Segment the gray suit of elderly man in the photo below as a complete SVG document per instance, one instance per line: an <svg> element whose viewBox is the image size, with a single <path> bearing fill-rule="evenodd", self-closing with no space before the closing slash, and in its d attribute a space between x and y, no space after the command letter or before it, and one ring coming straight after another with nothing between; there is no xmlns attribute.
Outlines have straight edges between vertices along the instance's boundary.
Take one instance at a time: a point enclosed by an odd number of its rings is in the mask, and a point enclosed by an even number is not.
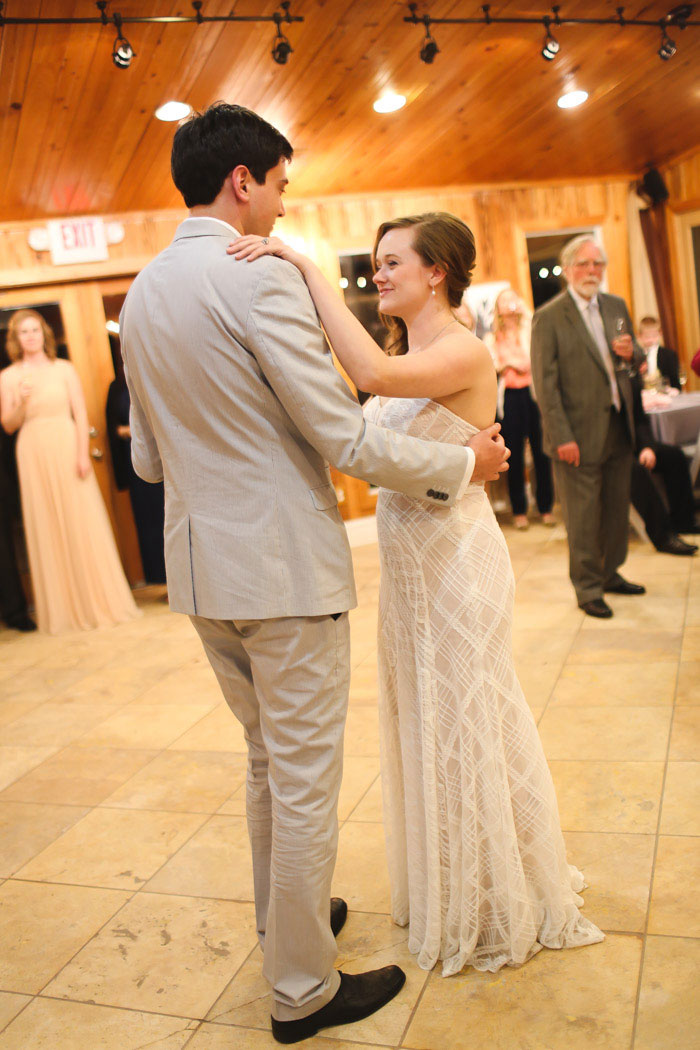
<svg viewBox="0 0 700 1050"><path fill-rule="evenodd" d="M349 611L356 603L350 550L327 465L444 507L450 506L473 470L474 454L463 447L424 442L365 423L361 409L333 365L308 290L295 266L269 256L250 264L225 255L235 231L217 218L187 218L178 228L173 243L139 274L128 293L121 316L121 338L131 399L132 456L138 475L149 481L165 480L166 508L165 545L170 607L191 616L230 707L244 726L248 749L247 816L253 856L257 927L264 954L264 973L274 988L274 1016L282 1021L302 1019L332 999L341 981L333 965L338 950L329 923L330 884L337 852L337 802L342 770L342 745L349 686Z"/></svg>
<svg viewBox="0 0 700 1050"><path fill-rule="evenodd" d="M578 295L570 282L582 278L572 269L568 289L537 310L533 319L531 353L534 388L541 413L545 452L552 458L557 489L568 534L570 557L570 574L579 605L592 615L613 615L602 600L603 592L640 593L644 590L621 579L617 571L627 557L631 466L634 442L634 421L629 375L617 364L612 347L620 329L633 332L626 304L620 297L598 292L594 266L602 278L604 262L596 258L600 250L591 250L588 261L585 247L595 248L594 242L578 237L583 243L584 266L590 261L587 289L583 275L585 297ZM579 463L563 461L559 451L578 446Z"/></svg>

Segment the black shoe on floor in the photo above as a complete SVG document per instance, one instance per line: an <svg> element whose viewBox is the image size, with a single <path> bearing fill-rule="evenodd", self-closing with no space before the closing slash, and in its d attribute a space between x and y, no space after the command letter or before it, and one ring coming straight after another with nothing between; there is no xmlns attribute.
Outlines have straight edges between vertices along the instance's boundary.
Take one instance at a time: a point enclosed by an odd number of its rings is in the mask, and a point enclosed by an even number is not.
<svg viewBox="0 0 700 1050"><path fill-rule="evenodd" d="M646 593L646 588L642 585L635 584L628 581L618 574L609 584L604 587L605 593L612 593L624 595L642 595Z"/></svg>
<svg viewBox="0 0 700 1050"><path fill-rule="evenodd" d="M19 615L11 617L6 621L9 628L24 632L29 632L37 630L37 624L26 614L19 614Z"/></svg>
<svg viewBox="0 0 700 1050"><path fill-rule="evenodd" d="M299 1020L279 1021L271 1017L272 1033L276 1041L285 1044L295 1043L311 1037L324 1028L356 1022L369 1016L392 1000L405 984L405 973L397 966L390 965L377 970L355 975L340 973L340 986L334 998L319 1010Z"/></svg>
<svg viewBox="0 0 700 1050"><path fill-rule="evenodd" d="M346 902L342 898L332 897L330 904L330 920L331 930L336 938L344 926L347 918L348 910Z"/></svg>
<svg viewBox="0 0 700 1050"><path fill-rule="evenodd" d="M588 615L598 618L611 618L613 615L613 611L601 597L587 602L582 603L578 606Z"/></svg>
<svg viewBox="0 0 700 1050"><path fill-rule="evenodd" d="M672 534L665 539L657 548L660 552L676 555L683 555L688 556L693 555L697 552L698 548L695 544L689 544L676 535Z"/></svg>

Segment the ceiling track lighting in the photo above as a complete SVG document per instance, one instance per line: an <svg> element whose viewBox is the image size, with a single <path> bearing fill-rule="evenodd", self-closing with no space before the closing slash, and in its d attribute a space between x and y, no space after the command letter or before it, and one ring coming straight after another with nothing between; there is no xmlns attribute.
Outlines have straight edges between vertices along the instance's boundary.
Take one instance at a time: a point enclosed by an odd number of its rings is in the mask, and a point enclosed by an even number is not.
<svg viewBox="0 0 700 1050"><path fill-rule="evenodd" d="M662 38L658 53L660 58L667 60L674 56L677 50L675 42L668 36L668 26L675 26L681 30L691 27L700 27L700 21L690 19L694 9L693 4L685 3L672 8L663 19L625 18L624 7L617 7L615 16L594 18L564 17L560 15L560 5L553 5L551 13L540 16L506 17L491 15L491 4L482 4L482 14L474 17L433 17L427 14L418 15L418 3L408 3L410 14L404 17L404 22L414 25L424 25L427 35L420 50L420 59L427 64L432 63L439 50L431 34L431 25L488 25L497 24L506 25L527 24L544 26L545 36L540 53L545 60L552 61L560 52L561 46L552 34L550 26L584 26L653 27L661 29Z"/></svg>
<svg viewBox="0 0 700 1050"><path fill-rule="evenodd" d="M273 42L273 47L271 53L274 62L279 65L284 65L287 63L289 56L293 51L292 47L287 37L282 33L281 26L284 16L276 11L273 16L276 27L276 35ZM287 0L281 5L288 16L289 2Z"/></svg>
<svg viewBox="0 0 700 1050"><path fill-rule="evenodd" d="M546 15L543 20L545 28L545 37L541 52L542 57L548 61L552 61L556 56L560 49L560 44L553 36L550 29L551 19Z"/></svg>
<svg viewBox="0 0 700 1050"><path fill-rule="evenodd" d="M182 24L193 23L198 25L217 23L274 23L277 32L272 52L273 61L284 65L293 50L289 41L281 30L282 24L301 23L305 21L304 16L290 14L291 0L282 0L278 10L271 14L259 15L206 15L202 13L203 0L191 0L194 15L176 15L164 16L107 14L108 0L95 0L99 15L90 17L13 17L3 14L6 4L0 0L0 27L20 25L37 26L72 25L114 25L118 33L112 49L112 59L117 68L127 68L136 54L122 31L122 26L128 24Z"/></svg>

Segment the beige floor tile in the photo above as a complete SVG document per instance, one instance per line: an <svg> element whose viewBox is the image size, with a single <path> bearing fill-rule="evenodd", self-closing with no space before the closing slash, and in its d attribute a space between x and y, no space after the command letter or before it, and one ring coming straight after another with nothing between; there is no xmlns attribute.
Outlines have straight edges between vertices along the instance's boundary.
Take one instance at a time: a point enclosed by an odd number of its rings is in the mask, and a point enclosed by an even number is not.
<svg viewBox="0 0 700 1050"><path fill-rule="evenodd" d="M685 596L663 597L646 595L636 600L627 600L610 595L606 597L614 611L614 626L616 630L623 629L634 631L682 631L685 622L686 606ZM583 631L606 631L611 625L608 621L584 615Z"/></svg>
<svg viewBox="0 0 700 1050"><path fill-rule="evenodd" d="M57 839L85 815L88 809L71 806L12 802L1 800L0 805L0 876L11 877L25 864Z"/></svg>
<svg viewBox="0 0 700 1050"><path fill-rule="evenodd" d="M104 801L105 805L118 807L214 813L232 793L235 787L245 782L246 760L243 755L215 752L164 751Z"/></svg>
<svg viewBox="0 0 700 1050"><path fill-rule="evenodd" d="M187 840L206 818L202 815L115 809L94 809L22 868L16 877L30 880L135 890L144 884Z"/></svg>
<svg viewBox="0 0 700 1050"><path fill-rule="evenodd" d="M129 895L121 891L69 886L45 885L8 880L0 888L0 943L4 944L0 958L0 986L7 991L36 994L122 906Z"/></svg>
<svg viewBox="0 0 700 1050"><path fill-rule="evenodd" d="M533 663L520 661L516 666L518 679L530 708L542 708L547 704L561 672L561 666L556 663L539 666Z"/></svg>
<svg viewBox="0 0 700 1050"><path fill-rule="evenodd" d="M566 830L654 834L657 826L664 767L662 762L605 762L583 761L549 761L556 790L562 827Z"/></svg>
<svg viewBox="0 0 700 1050"><path fill-rule="evenodd" d="M80 738L79 746L97 746L118 748L136 744L141 749L165 748L207 714L214 705L141 705L135 702L120 710Z"/></svg>
<svg viewBox="0 0 700 1050"><path fill-rule="evenodd" d="M644 933L650 889L655 840L654 835L631 835L567 832L565 838L569 863L573 864L583 872L587 886L582 895L586 903L582 913L605 931Z"/></svg>
<svg viewBox="0 0 700 1050"><path fill-rule="evenodd" d="M687 603L685 623L685 627L700 627L700 596L695 596L688 599Z"/></svg>
<svg viewBox="0 0 700 1050"><path fill-rule="evenodd" d="M330 1046L337 1050L337 1040L349 1040L363 1044L397 1045L427 978L427 974L417 966L407 947L407 931L398 927L386 916L351 911L345 927L338 939L338 958L335 966L343 972L357 973L391 964L401 965L407 976L406 985L393 1001L373 1016L362 1021L324 1031ZM272 1006L272 997L262 975L262 955L257 949L209 1012L208 1020L227 1025L237 1025L263 1029L267 1027Z"/></svg>
<svg viewBox="0 0 700 1050"><path fill-rule="evenodd" d="M349 819L358 822L382 823L383 817L381 778L378 776L351 814Z"/></svg>
<svg viewBox="0 0 700 1050"><path fill-rule="evenodd" d="M217 814L222 815L241 816L246 817L246 785L243 781L225 802L217 809Z"/></svg>
<svg viewBox="0 0 700 1050"><path fill-rule="evenodd" d="M390 909L390 893L385 851L384 832L382 826L375 823L363 824L349 820L340 828L338 856L333 882L333 893L344 898L348 902L348 907L357 911L388 913Z"/></svg>
<svg viewBox="0 0 700 1050"><path fill-rule="evenodd" d="M253 906L248 904L152 894L142 891L78 953L44 991L47 995L139 1010L170 1013L180 1017L202 1018L235 974L255 944L255 923Z"/></svg>
<svg viewBox="0 0 700 1050"><path fill-rule="evenodd" d="M678 672L678 681L676 695L676 704L680 706L700 705L700 672L695 662L680 662Z"/></svg>
<svg viewBox="0 0 700 1050"><path fill-rule="evenodd" d="M7 1024L31 1001L31 996L23 995L12 993L0 992L0 1033ZM0 1048L2 1046L1 1037L0 1038ZM25 1042L24 1047L30 1045Z"/></svg>
<svg viewBox="0 0 700 1050"><path fill-rule="evenodd" d="M669 757L670 761L696 761L700 755L700 707L678 707L674 713Z"/></svg>
<svg viewBox="0 0 700 1050"><path fill-rule="evenodd" d="M37 998L9 1027L0 1037L0 1050L100 1050L175 1050L182 1050L198 1024L185 1018L161 1016L82 1003L76 1003Z"/></svg>
<svg viewBox="0 0 700 1050"><path fill-rule="evenodd" d="M6 727L29 713L40 705L41 701L3 700L0 694L0 727Z"/></svg>
<svg viewBox="0 0 700 1050"><path fill-rule="evenodd" d="M631 663L640 661L659 662L675 660L680 656L681 633L665 630L631 630L624 627L616 627L614 621L605 621L609 630L581 631L575 639L568 657L568 664L593 663Z"/></svg>
<svg viewBox="0 0 700 1050"><path fill-rule="evenodd" d="M687 627L684 632L681 658L683 661L696 662L700 661L700 626L696 627Z"/></svg>
<svg viewBox="0 0 700 1050"><path fill-rule="evenodd" d="M527 629L523 628L514 632L513 641L513 647L516 669L524 665L533 664L539 667L546 666L562 666L570 650L579 628L575 626L566 630L538 629Z"/></svg>
<svg viewBox="0 0 700 1050"><path fill-rule="evenodd" d="M280 1044L275 1041L269 1029L268 1020L268 1030L244 1028L235 1028L235 1043L232 1044L232 1029L228 1026L210 1023L201 1025L191 1042L187 1044L187 1050L232 1050L232 1046L237 1050L277 1050ZM327 1038L325 1034L303 1041L304 1050L386 1050L386 1048L367 1044Z"/></svg>
<svg viewBox="0 0 700 1050"><path fill-rule="evenodd" d="M698 900L697 887L700 880L700 837L689 837L660 836L655 864L648 932L670 936L700 937L700 904Z"/></svg>
<svg viewBox="0 0 700 1050"><path fill-rule="evenodd" d="M700 762L677 762L671 761L668 765L664 790L660 831L666 835L700 835Z"/></svg>
<svg viewBox="0 0 700 1050"><path fill-rule="evenodd" d="M0 790L4 789L29 771L33 769L58 750L57 746L42 747L0 746Z"/></svg>
<svg viewBox="0 0 700 1050"><path fill-rule="evenodd" d="M634 1050L667 1050L671 1047L691 1049L700 1045L700 1001L697 994L697 978L700 971L700 940L649 936L646 942Z"/></svg>
<svg viewBox="0 0 700 1050"><path fill-rule="evenodd" d="M574 706L578 707L609 706L664 706L673 702L678 666L676 662L651 663L638 661L626 664L577 664L565 666L558 679L550 702L551 706Z"/></svg>
<svg viewBox="0 0 700 1050"><path fill-rule="evenodd" d="M377 708L370 705L351 705L348 712L344 742L344 750L345 756L379 756L379 720Z"/></svg>
<svg viewBox="0 0 700 1050"><path fill-rule="evenodd" d="M538 726L547 758L553 760L610 760L649 761L665 759L672 709L659 707L630 707L618 708L602 707L574 708L550 705Z"/></svg>
<svg viewBox="0 0 700 1050"><path fill-rule="evenodd" d="M5 789L0 799L30 802L50 802L74 805L97 805L141 768L153 759L158 752L151 750L68 747L53 755Z"/></svg>
<svg viewBox="0 0 700 1050"><path fill-rule="evenodd" d="M146 889L155 892L215 898L225 900L252 901L254 897L251 851L245 818L218 815L213 817L189 839L147 884Z"/></svg>
<svg viewBox="0 0 700 1050"><path fill-rule="evenodd" d="M538 602L521 600L516 588L517 598L514 611L514 629L516 634L522 630L534 629L563 631L568 633L580 627L586 615L571 601L570 597L565 601Z"/></svg>
<svg viewBox="0 0 700 1050"><path fill-rule="evenodd" d="M171 743L168 749L175 750L212 751L224 751L238 753L247 753L243 727L226 704L219 702L215 708L190 729Z"/></svg>
<svg viewBox="0 0 700 1050"><path fill-rule="evenodd" d="M68 703L48 701L4 728L3 733L3 743L10 746L46 746L71 744L93 728L108 719L119 707L112 704L101 704L97 705Z"/></svg>
<svg viewBox="0 0 700 1050"><path fill-rule="evenodd" d="M371 757L347 755L344 759L343 768L343 774L338 807L338 816L341 821L353 815L356 808L361 802L379 775L379 760L375 757Z"/></svg>
<svg viewBox="0 0 700 1050"><path fill-rule="evenodd" d="M433 973L402 1045L409 1048L448 1048L458 1050L611 1050L630 1046L641 949L640 937L611 934L600 944L561 952L543 950L520 969L502 969L497 975L470 970L446 980Z"/></svg>
<svg viewBox="0 0 700 1050"><path fill-rule="evenodd" d="M162 675L139 696L138 702L146 705L203 703L220 704L222 699L221 690L215 675L201 649L201 644L198 640L199 656L176 670Z"/></svg>

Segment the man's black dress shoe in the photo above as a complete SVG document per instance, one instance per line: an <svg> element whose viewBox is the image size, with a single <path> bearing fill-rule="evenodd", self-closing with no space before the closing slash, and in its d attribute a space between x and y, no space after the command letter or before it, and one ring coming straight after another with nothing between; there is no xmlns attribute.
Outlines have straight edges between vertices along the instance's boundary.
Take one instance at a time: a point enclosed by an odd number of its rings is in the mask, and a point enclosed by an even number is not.
<svg viewBox="0 0 700 1050"><path fill-rule="evenodd" d="M618 575L614 580L604 587L605 592L626 595L642 595L646 593L646 588L642 585L635 584L628 581Z"/></svg>
<svg viewBox="0 0 700 1050"><path fill-rule="evenodd" d="M11 628L23 632L29 632L37 630L36 623L26 614L20 614L7 619L7 625Z"/></svg>
<svg viewBox="0 0 700 1050"><path fill-rule="evenodd" d="M334 998L319 1010L299 1020L281 1021L271 1018L273 1036L279 1043L290 1044L309 1038L324 1028L356 1022L369 1016L393 999L405 984L405 974L398 966L390 965L377 970L355 975L340 973L340 986Z"/></svg>
<svg viewBox="0 0 700 1050"><path fill-rule="evenodd" d="M346 902L342 898L332 897L330 904L330 925L334 936L337 937L344 926L347 918L348 910Z"/></svg>
<svg viewBox="0 0 700 1050"><path fill-rule="evenodd" d="M587 602L581 603L579 607L588 615L599 618L611 618L613 615L613 611L601 597Z"/></svg>
<svg viewBox="0 0 700 1050"><path fill-rule="evenodd" d="M693 555L697 552L698 548L695 544L689 544L676 535L671 534L656 548L661 552L677 555L683 555L688 556Z"/></svg>

